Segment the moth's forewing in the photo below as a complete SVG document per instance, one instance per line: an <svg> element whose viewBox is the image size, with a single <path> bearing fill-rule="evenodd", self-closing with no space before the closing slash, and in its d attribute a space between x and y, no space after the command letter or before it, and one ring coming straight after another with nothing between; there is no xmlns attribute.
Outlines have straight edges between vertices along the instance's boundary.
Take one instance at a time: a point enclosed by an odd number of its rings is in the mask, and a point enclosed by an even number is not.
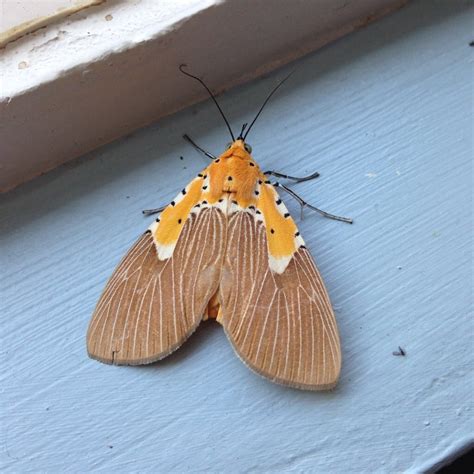
<svg viewBox="0 0 474 474"><path fill-rule="evenodd" d="M144 234L131 249L112 275L98 303L90 324L87 337L88 352L91 357L107 363L134 365L150 363L163 358L179 347L195 329L201 320L210 298L217 290L225 243L222 234L225 218L221 211L214 209L207 209L198 214L190 214L184 226L172 256L164 260L158 259L156 246L151 231Z"/></svg>
<svg viewBox="0 0 474 474"><path fill-rule="evenodd" d="M229 218L227 251L223 271L227 278L221 282L222 317L221 321L230 340L241 359L258 373L276 382L302 389L321 390L332 388L338 381L341 364L341 355L339 337L335 316L324 284L309 252L303 245L299 246L283 271L279 274L270 268L271 258L267 239L269 223L257 220L248 212L238 212ZM246 238L239 238L240 232Z"/></svg>

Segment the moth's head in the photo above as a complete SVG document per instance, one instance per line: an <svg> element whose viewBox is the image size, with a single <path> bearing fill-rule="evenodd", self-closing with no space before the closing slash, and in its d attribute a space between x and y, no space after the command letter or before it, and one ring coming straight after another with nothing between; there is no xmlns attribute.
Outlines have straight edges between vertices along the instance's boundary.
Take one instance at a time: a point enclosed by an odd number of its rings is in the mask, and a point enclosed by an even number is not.
<svg viewBox="0 0 474 474"><path fill-rule="evenodd" d="M229 157L232 156L237 156L241 158L246 158L250 159L252 150L251 146L245 142L243 138L239 137L234 141L227 144L226 149L225 155Z"/></svg>
<svg viewBox="0 0 474 474"><path fill-rule="evenodd" d="M246 128L248 124L244 123L238 137L231 142L227 144L225 155L229 157L231 156L235 156L246 159L251 159L252 148L249 144L245 142L245 137L244 133ZM234 138L233 134L231 138Z"/></svg>

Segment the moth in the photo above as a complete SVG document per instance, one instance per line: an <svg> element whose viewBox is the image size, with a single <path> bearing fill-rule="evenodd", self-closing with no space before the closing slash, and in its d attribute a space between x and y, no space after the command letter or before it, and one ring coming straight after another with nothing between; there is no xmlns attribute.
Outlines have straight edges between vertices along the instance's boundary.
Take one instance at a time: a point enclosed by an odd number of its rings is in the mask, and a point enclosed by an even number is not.
<svg viewBox="0 0 474 474"><path fill-rule="evenodd" d="M88 329L87 346L89 356L104 363L120 365L148 364L164 358L181 346L203 320L214 319L223 326L225 333L240 359L255 372L275 382L301 389L320 390L333 388L338 381L341 365L340 341L334 312L322 279L295 223L278 194L277 187L297 198L302 207L309 207L327 217L351 223L351 219L332 215L306 203L294 191L282 184L270 182L269 176L291 179L297 182L316 178L318 173L299 178L272 171L263 172L253 157L251 147L246 141L249 132L271 96L289 76L276 87L267 98L249 127L245 123L237 139L214 95L200 78L185 71L183 64L180 71L200 82L207 90L225 121L233 141L218 158L199 147L185 134L187 140L213 161L187 185L170 204L163 208L143 212L149 214L156 212L159 216L136 242L115 269L97 304Z"/></svg>

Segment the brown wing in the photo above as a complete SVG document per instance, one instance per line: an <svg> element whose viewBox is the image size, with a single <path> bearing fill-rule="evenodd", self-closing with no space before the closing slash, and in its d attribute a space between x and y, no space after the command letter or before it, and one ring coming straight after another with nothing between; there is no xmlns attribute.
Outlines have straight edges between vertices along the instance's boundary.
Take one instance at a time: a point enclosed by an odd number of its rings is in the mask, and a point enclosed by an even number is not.
<svg viewBox="0 0 474 474"><path fill-rule="evenodd" d="M171 258L159 261L151 233L147 232L137 241L117 267L109 281L98 303L89 326L87 341L88 352L91 357L106 363L133 365L150 363L165 357L180 346L199 324L206 309L208 301L217 290L225 243L225 217L219 209L209 208L189 216L183 228Z"/></svg>
<svg viewBox="0 0 474 474"><path fill-rule="evenodd" d="M335 318L326 289L309 253L303 246L299 248L283 273L275 273L269 267L265 226L248 213L238 212L229 218L228 241L219 296L223 312L219 319L236 351L243 361L258 373L276 382L302 389L319 390L332 388L337 382L340 372L341 358L338 332Z"/></svg>

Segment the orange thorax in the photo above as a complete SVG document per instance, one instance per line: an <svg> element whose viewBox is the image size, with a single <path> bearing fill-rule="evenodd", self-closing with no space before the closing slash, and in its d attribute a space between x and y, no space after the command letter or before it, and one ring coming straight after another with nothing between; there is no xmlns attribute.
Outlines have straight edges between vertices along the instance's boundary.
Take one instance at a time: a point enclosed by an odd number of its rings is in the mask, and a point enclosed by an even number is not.
<svg viewBox="0 0 474 474"><path fill-rule="evenodd" d="M258 166L244 148L237 141L227 150L213 163L209 167L210 189L210 196L211 200L216 200L221 197L223 193L233 194L235 200L244 208L255 201L255 193L258 180L263 177L262 173Z"/></svg>

